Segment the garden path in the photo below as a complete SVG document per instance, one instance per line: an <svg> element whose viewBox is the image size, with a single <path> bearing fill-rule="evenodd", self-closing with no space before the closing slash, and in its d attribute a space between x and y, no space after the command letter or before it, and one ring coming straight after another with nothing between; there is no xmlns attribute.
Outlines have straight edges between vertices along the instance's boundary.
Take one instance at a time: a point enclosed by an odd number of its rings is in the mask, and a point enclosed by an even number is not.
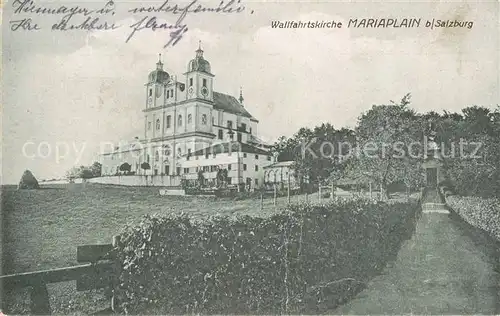
<svg viewBox="0 0 500 316"><path fill-rule="evenodd" d="M359 315L378 314L500 314L500 271L499 250L494 247L483 234L454 217L443 213L435 212L427 213L423 212L417 224L416 230L412 238L404 243L395 261L388 264L383 273L370 281L365 289L352 300L336 310L334 314L355 314Z"/></svg>

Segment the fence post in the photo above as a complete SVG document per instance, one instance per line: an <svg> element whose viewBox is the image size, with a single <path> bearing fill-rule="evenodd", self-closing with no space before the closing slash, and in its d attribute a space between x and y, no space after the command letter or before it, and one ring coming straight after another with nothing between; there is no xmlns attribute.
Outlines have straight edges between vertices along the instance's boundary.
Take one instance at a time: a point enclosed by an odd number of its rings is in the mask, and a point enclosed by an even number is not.
<svg viewBox="0 0 500 316"><path fill-rule="evenodd" d="M274 186L274 202L273 200L274 206L276 206L277 192L277 188L275 183Z"/></svg>
<svg viewBox="0 0 500 316"><path fill-rule="evenodd" d="M50 308L49 298L47 289L46 284L41 283L32 287L30 295L31 301L31 313L35 315L48 315L51 313Z"/></svg>
<svg viewBox="0 0 500 316"><path fill-rule="evenodd" d="M263 192L261 192L260 197L260 209L262 212L263 208Z"/></svg>
<svg viewBox="0 0 500 316"><path fill-rule="evenodd" d="M332 200L333 200L335 192L335 188L333 182L331 185L331 197L330 195L331 199Z"/></svg>
<svg viewBox="0 0 500 316"><path fill-rule="evenodd" d="M289 205L290 203L290 174L288 177L288 181L287 194L287 199Z"/></svg>
<svg viewBox="0 0 500 316"><path fill-rule="evenodd" d="M112 293L111 302L111 310L114 312L118 312L118 300L115 293L116 287L118 283L119 273L120 273L119 268L118 266L115 266L114 271L113 280L111 286ZM120 236L115 235L112 240L112 244L114 248L118 246L120 242ZM116 262L117 258L113 258L115 261L115 265L119 264Z"/></svg>

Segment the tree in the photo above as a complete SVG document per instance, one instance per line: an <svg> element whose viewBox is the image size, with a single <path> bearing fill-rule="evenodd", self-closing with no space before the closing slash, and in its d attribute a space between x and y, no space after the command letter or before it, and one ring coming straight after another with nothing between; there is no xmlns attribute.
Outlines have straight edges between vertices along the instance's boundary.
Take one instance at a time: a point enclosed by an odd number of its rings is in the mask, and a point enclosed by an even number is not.
<svg viewBox="0 0 500 316"><path fill-rule="evenodd" d="M119 170L123 172L128 173L131 171L132 166L126 162L121 165L120 164Z"/></svg>
<svg viewBox="0 0 500 316"><path fill-rule="evenodd" d="M217 178L216 176L217 182L217 186L218 188L223 187L227 185L228 171L227 169L218 169L217 174Z"/></svg>
<svg viewBox="0 0 500 316"><path fill-rule="evenodd" d="M92 178L93 176L93 174L89 167L81 167L80 170L80 178L87 179Z"/></svg>
<svg viewBox="0 0 500 316"><path fill-rule="evenodd" d="M197 174L198 178L198 187L200 187L200 188L204 186L205 176L204 178L203 170L199 170Z"/></svg>
<svg viewBox="0 0 500 316"><path fill-rule="evenodd" d="M92 173L93 177L100 177L102 173L102 164L98 162L94 162L90 167L90 169Z"/></svg>
<svg viewBox="0 0 500 316"><path fill-rule="evenodd" d="M418 148L416 153L414 148L410 148L409 144L416 142L423 143L422 123L418 120L415 112L409 108L411 95L407 94L401 100L399 104L383 105L375 105L368 111L360 116L355 132L356 136L356 155L351 157L345 169L345 177L352 179L359 179L370 180L376 183L387 198L387 187L390 183L403 180L409 188L417 186L423 179L421 166L423 148Z"/></svg>
<svg viewBox="0 0 500 316"><path fill-rule="evenodd" d="M353 131L345 128L337 130L330 124L326 123L312 129L308 128L301 128L296 134L289 138L280 137L277 142L273 145L272 149L278 157L278 161L294 161L292 168L296 177L301 185L306 181L310 183L318 183L324 181L329 181L333 173L337 173L341 168L341 156L347 155L351 148L350 144L353 144L355 139Z"/></svg>
<svg viewBox="0 0 500 316"><path fill-rule="evenodd" d="M149 170L151 169L150 164L146 162L143 162L140 167L141 167L141 169L145 170L143 171Z"/></svg>

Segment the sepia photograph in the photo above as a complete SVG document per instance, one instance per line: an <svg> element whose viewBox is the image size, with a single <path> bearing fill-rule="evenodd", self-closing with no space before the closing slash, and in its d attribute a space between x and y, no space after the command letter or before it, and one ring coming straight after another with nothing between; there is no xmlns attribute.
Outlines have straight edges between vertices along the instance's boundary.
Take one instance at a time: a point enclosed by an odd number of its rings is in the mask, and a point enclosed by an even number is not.
<svg viewBox="0 0 500 316"><path fill-rule="evenodd" d="M6 0L2 2L2 84L0 232L0 315L485 315L500 315L500 2L496 0L401 1L211 0Z"/></svg>

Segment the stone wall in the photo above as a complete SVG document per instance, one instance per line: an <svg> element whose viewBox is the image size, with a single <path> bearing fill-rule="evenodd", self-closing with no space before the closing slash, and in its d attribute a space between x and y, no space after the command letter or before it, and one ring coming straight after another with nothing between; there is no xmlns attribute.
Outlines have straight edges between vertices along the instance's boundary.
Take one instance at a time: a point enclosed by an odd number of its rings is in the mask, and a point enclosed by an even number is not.
<svg viewBox="0 0 500 316"><path fill-rule="evenodd" d="M163 176L159 175L155 176L133 175L128 176L107 176L95 178L88 179L87 182L91 183L108 184L112 185L133 186L180 186L180 176Z"/></svg>

